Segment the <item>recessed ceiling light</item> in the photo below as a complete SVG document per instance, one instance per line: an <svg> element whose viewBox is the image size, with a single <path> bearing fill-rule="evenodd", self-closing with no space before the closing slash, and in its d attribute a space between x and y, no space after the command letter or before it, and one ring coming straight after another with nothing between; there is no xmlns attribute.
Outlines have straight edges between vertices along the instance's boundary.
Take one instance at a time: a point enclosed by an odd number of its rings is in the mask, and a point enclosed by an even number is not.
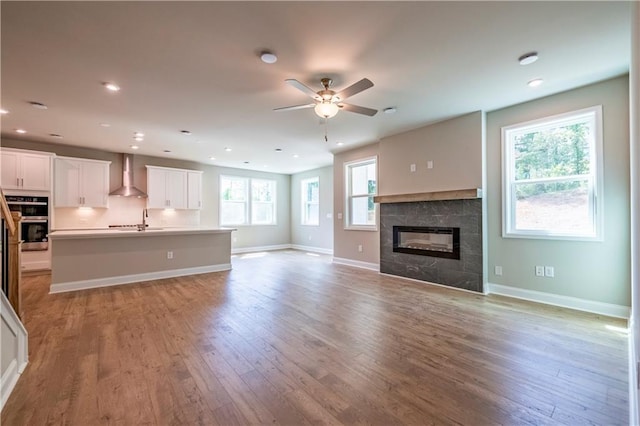
<svg viewBox="0 0 640 426"><path fill-rule="evenodd" d="M28 103L35 108L43 110L49 109L48 108L45 104L38 102L33 101Z"/></svg>
<svg viewBox="0 0 640 426"><path fill-rule="evenodd" d="M297 154L293 154L293 158L299 158L299 155Z"/></svg>
<svg viewBox="0 0 640 426"><path fill-rule="evenodd" d="M263 168L268 168L268 165L264 164L266 165L263 165Z"/></svg>
<svg viewBox="0 0 640 426"><path fill-rule="evenodd" d="M192 135L192 132L191 132L187 130L181 130L180 133L182 133L184 135Z"/></svg>
<svg viewBox="0 0 640 426"><path fill-rule="evenodd" d="M342 142L337 142L337 146L342 146L345 144Z"/></svg>
<svg viewBox="0 0 640 426"><path fill-rule="evenodd" d="M215 160L216 158L212 156L210 156L209 159L211 160Z"/></svg>
<svg viewBox="0 0 640 426"><path fill-rule="evenodd" d="M110 124L108 123L100 123L101 128L102 127L106 127L104 128L110 127Z"/></svg>
<svg viewBox="0 0 640 426"><path fill-rule="evenodd" d="M140 132L134 132L134 137L138 137L143 138L145 136L144 133Z"/></svg>
<svg viewBox="0 0 640 426"><path fill-rule="evenodd" d="M397 109L394 107L388 107L384 109L383 108L383 112L387 114L392 114L397 112Z"/></svg>
<svg viewBox="0 0 640 426"><path fill-rule="evenodd" d="M140 149L139 148L139 146L137 145L130 145L130 148L134 150Z"/></svg>
<svg viewBox="0 0 640 426"><path fill-rule="evenodd" d="M232 150L232 148L226 147L223 149L227 152L233 151Z"/></svg>
<svg viewBox="0 0 640 426"><path fill-rule="evenodd" d="M542 84L544 80L540 78L539 78L531 80L526 84L531 87L537 87L541 85Z"/></svg>
<svg viewBox="0 0 640 426"><path fill-rule="evenodd" d="M16 129L16 131L15 129L16 133L23 134L27 133L27 131L23 129Z"/></svg>
<svg viewBox="0 0 640 426"><path fill-rule="evenodd" d="M537 52L530 52L523 55L518 58L520 65L528 65L533 63L537 61L538 60L538 56Z"/></svg>
<svg viewBox="0 0 640 426"><path fill-rule="evenodd" d="M111 82L104 82L103 85L106 89L113 92L117 92L120 91L120 87L116 84Z"/></svg>
<svg viewBox="0 0 640 426"><path fill-rule="evenodd" d="M133 138L135 139L134 140L139 142L144 140L144 138L142 137L137 136Z"/></svg>
<svg viewBox="0 0 640 426"><path fill-rule="evenodd" d="M3 114L8 114L9 112L8 110L4 109L0 109L0 114L5 115Z"/></svg>
<svg viewBox="0 0 640 426"><path fill-rule="evenodd" d="M64 138L63 137L62 135L53 133L50 133L49 136L53 138L60 139Z"/></svg>
<svg viewBox="0 0 640 426"><path fill-rule="evenodd" d="M270 64L274 64L277 60L277 56L273 53L269 51L262 51L260 55L261 60L265 63Z"/></svg>

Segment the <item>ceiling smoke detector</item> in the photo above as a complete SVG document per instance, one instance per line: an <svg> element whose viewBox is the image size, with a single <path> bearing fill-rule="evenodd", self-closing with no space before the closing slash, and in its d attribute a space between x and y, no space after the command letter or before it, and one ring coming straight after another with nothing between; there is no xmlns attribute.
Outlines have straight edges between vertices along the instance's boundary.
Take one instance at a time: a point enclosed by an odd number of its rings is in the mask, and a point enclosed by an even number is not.
<svg viewBox="0 0 640 426"><path fill-rule="evenodd" d="M537 52L530 52L523 55L518 58L520 65L527 65L531 64L535 62L539 59Z"/></svg>

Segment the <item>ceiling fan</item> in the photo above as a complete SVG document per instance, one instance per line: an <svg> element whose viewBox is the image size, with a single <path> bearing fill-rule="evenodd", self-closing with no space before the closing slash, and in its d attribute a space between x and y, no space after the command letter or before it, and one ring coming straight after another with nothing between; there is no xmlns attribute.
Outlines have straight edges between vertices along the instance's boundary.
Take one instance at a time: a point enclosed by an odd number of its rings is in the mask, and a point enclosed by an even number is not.
<svg viewBox="0 0 640 426"><path fill-rule="evenodd" d="M332 78L322 78L321 82L323 89L317 92L295 79L288 79L284 81L294 87L300 90L312 98L316 102L312 103L285 107L277 108L273 111L285 111L309 108L313 107L317 115L323 118L327 119L336 115L340 109L369 116L374 116L378 110L351 104L343 103L344 100L369 88L374 85L369 79L364 78L339 92L336 92L330 88L332 84Z"/></svg>

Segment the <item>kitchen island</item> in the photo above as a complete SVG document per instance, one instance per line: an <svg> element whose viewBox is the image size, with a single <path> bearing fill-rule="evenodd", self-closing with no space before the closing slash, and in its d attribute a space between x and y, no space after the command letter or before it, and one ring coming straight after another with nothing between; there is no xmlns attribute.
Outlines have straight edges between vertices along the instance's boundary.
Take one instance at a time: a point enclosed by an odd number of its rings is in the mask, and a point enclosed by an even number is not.
<svg viewBox="0 0 640 426"><path fill-rule="evenodd" d="M178 228L150 229L139 231L134 228L125 230L113 229L56 230L49 234L52 252L51 281L50 293L56 293L159 279L227 270L231 269L231 232L235 229L227 229L199 227L197 228Z"/></svg>

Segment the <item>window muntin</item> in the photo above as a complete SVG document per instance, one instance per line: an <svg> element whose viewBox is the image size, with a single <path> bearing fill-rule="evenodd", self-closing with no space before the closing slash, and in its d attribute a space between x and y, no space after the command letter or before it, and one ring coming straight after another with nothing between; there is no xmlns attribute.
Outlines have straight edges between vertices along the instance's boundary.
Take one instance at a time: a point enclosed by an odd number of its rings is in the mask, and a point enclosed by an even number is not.
<svg viewBox="0 0 640 426"><path fill-rule="evenodd" d="M318 226L319 224L319 176L301 180L301 225Z"/></svg>
<svg viewBox="0 0 640 426"><path fill-rule="evenodd" d="M368 159L347 163L345 165L346 187L346 208L347 212L346 217L346 229L377 230L377 208L372 198L377 194L377 159L374 157Z"/></svg>
<svg viewBox="0 0 640 426"><path fill-rule="evenodd" d="M503 128L503 172L504 180L503 191L503 236L535 238L601 240L602 226L602 169L601 164L602 158L601 107L598 106Z"/></svg>
<svg viewBox="0 0 640 426"><path fill-rule="evenodd" d="M231 176L220 176L220 225L225 226L254 225L269 225L276 224L276 181L270 180Z"/></svg>

